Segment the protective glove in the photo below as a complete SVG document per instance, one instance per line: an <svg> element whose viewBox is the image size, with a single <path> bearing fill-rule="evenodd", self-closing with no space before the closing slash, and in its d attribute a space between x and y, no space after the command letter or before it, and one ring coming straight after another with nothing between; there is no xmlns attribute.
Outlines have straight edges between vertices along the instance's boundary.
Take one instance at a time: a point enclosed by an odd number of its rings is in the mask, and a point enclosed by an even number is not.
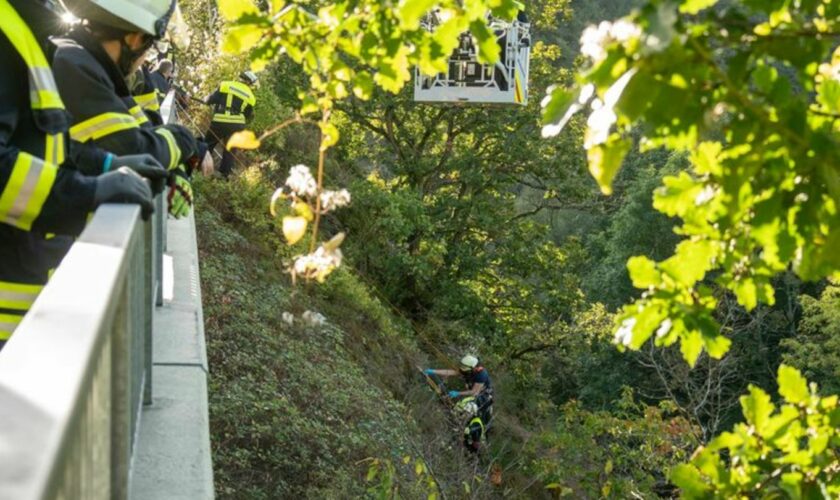
<svg viewBox="0 0 840 500"><path fill-rule="evenodd" d="M97 206L103 203L135 203L140 205L143 217L145 221L154 210L152 193L146 181L139 175L128 167L121 167L117 169L96 177L96 183L94 195L94 202Z"/></svg>
<svg viewBox="0 0 840 500"><path fill-rule="evenodd" d="M134 154L136 155L112 156L110 164L110 169L117 169L124 166L129 168L136 172L140 175L152 181L152 191L155 196L163 191L168 173L166 169L151 155L147 154Z"/></svg>
<svg viewBox="0 0 840 500"><path fill-rule="evenodd" d="M186 174L181 167L171 171L170 182L170 186L167 199L168 200L169 212L172 216L178 219L188 216L193 202L193 193L190 181Z"/></svg>
<svg viewBox="0 0 840 500"><path fill-rule="evenodd" d="M454 399L460 396L460 395L459 391L451 390L448 392L448 396L452 399Z"/></svg>
<svg viewBox="0 0 840 500"><path fill-rule="evenodd" d="M430 376L436 375L435 374L435 370L430 368L428 368L424 370L424 374Z"/></svg>

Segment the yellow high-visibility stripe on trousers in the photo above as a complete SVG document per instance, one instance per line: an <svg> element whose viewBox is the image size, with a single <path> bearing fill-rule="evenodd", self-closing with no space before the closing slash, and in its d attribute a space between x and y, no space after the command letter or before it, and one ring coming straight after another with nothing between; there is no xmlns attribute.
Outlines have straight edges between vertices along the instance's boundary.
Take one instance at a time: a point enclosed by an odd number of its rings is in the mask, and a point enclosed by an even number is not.
<svg viewBox="0 0 840 500"><path fill-rule="evenodd" d="M43 285L37 285L16 283L4 281L0 281L0 307L3 311L0 315L0 340L7 340L12 334L24 316L32 306L40 293L44 289Z"/></svg>

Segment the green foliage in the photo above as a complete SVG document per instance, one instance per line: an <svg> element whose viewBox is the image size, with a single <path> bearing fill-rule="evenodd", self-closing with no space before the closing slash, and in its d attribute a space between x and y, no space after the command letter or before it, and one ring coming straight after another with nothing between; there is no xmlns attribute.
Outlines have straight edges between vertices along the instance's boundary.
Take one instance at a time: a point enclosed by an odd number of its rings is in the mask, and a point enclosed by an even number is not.
<svg viewBox="0 0 840 500"><path fill-rule="evenodd" d="M562 497L577 498L623 498L667 496L674 492L663 473L671 465L686 458L696 443L692 437L694 431L685 419L671 414L667 405L663 404L661 408L633 403L632 391L626 391L618 404L623 410L617 413L587 411L574 402L564 405L556 427L540 436L538 446L551 450L530 464L531 470Z"/></svg>
<svg viewBox="0 0 840 500"><path fill-rule="evenodd" d="M682 490L685 498L833 498L840 494L840 480L836 473L840 448L840 436L837 431L840 415L836 396L822 398L817 393L815 383L810 386L798 370L782 364L778 371L779 393L784 402L777 407L772 403L769 395L759 388L751 385L749 393L740 399L746 421L735 426L732 432L725 432L700 449L689 463L674 468L670 477Z"/></svg>
<svg viewBox="0 0 840 500"><path fill-rule="evenodd" d="M382 89L396 93L410 80L412 66L419 66L427 75L443 71L460 33L470 31L479 43L481 59L490 62L498 60L499 48L487 26L485 16L489 12L501 18L512 19L523 5L514 0L481 0L464 4L454 1L409 0L398 4L368 0L357 2L345 1L322 3L271 1L261 9L251 0L218 0L220 13L228 22L224 42L225 50L236 53L249 52L254 69L260 70L279 56L286 55L299 64L309 76L309 92L301 95L303 102L302 112L332 109L332 101L346 99L352 94L361 99L369 99L374 84ZM433 32L421 28L421 19L435 7L452 15Z"/></svg>
<svg viewBox="0 0 840 500"><path fill-rule="evenodd" d="M415 498L425 498L429 500L437 500L439 496L439 490L436 482L429 472L427 464L421 458L413 459L410 455L406 455L396 465L390 460L371 459L365 480L372 485L368 488L368 493L372 498L380 500L391 500L408 497ZM412 482L405 484L400 484L400 476L397 472L397 468L404 469L403 476L414 477Z"/></svg>
<svg viewBox="0 0 840 500"><path fill-rule="evenodd" d="M582 50L593 62L580 76L580 97L572 100L557 92L552 99L563 99L570 114L588 105L592 108L585 137L591 172L606 193L633 129L640 129L643 148L661 146L690 153L692 171L665 178L653 201L656 209L684 221L678 232L685 237L670 258L655 263L642 259L631 260L630 277L646 291L640 300L625 309L619 318L618 343L636 349L655 335L657 346L680 342L685 359L693 365L703 349L715 358L725 354L731 342L722 336L713 314L717 301L704 281L714 271L714 282L731 291L747 310L775 301L770 278L790 265L805 281L822 278L840 271L840 254L834 250L840 237L838 143L835 117L836 66L839 62L831 35L839 21L837 3L735 2L710 9L717 1L649 1L627 19L586 32ZM553 123L561 113L549 101L547 120ZM545 131L556 134L557 127L550 126Z"/></svg>
<svg viewBox="0 0 840 500"><path fill-rule="evenodd" d="M679 168L680 158L676 157L668 160L661 173L653 165L647 165L637 169L635 178L631 179L622 196L622 202L617 211L609 216L609 226L601 233L590 237L590 248L598 265L584 275L584 287L590 300L602 302L615 309L636 296L640 284L631 282L626 263L630 257L642 255L654 260L664 259L672 252L678 240L672 231L673 223L671 219L653 209L650 194L666 172L672 172Z"/></svg>
<svg viewBox="0 0 840 500"><path fill-rule="evenodd" d="M783 356L784 362L801 370L809 379L819 381L822 394L835 394L840 392L840 288L835 284L831 284L823 290L818 299L805 295L801 296L802 318L798 326L797 335L782 342L784 352Z"/></svg>
<svg viewBox="0 0 840 500"><path fill-rule="evenodd" d="M198 181L197 221L209 364L212 368L210 380L210 415L217 495L222 498L330 498L365 495L364 472L356 463L372 455L386 457L409 451L409 439L419 432L404 405L391 397L391 391L413 384L393 358L416 349L376 302L357 292L365 290L346 275L335 281L346 291L339 304L331 304L318 296L292 292L288 279L277 266L275 252L278 229L267 229L276 223L265 211L264 195L269 188L256 167L228 182ZM329 318L326 325L319 327L284 323L281 312L289 311L299 317L305 309L319 310ZM379 357L368 355L372 348L391 354Z"/></svg>

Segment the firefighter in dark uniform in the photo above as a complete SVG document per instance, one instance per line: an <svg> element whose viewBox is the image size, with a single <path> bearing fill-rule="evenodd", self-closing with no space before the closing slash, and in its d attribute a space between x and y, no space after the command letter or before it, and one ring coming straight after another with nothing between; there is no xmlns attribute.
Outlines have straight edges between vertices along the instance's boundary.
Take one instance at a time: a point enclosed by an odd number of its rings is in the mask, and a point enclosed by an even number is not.
<svg viewBox="0 0 840 500"><path fill-rule="evenodd" d="M153 210L152 193L145 181L133 169L152 177L164 176L166 171L149 156L116 157L102 150L73 143L68 137L69 121L64 104L58 93L42 43L57 25L56 5L48 0L0 0L0 57L4 68L0 75L0 348L8 340L47 282L49 272L58 262L45 233L76 236L82 231L89 213L99 204L107 202L139 203L147 215ZM83 175L77 168L92 170L100 168L97 177Z"/></svg>
<svg viewBox="0 0 840 500"><path fill-rule="evenodd" d="M171 187L168 195L170 212L175 217L187 216L193 199L189 178L190 166L199 164L201 150L197 141L185 127L173 123L151 128L141 107L132 99L126 80L140 65L147 50L164 35L169 19L175 8L175 0L150 0L139 4L131 0L65 0L65 5L85 23L72 31L66 37L53 39L56 49L52 67L58 88L72 116L71 138L83 143L92 142L100 147L120 154L149 153L169 170Z"/></svg>
<svg viewBox="0 0 840 500"><path fill-rule="evenodd" d="M493 388L489 374L485 368L481 366L477 357L469 354L462 357L460 363L459 370L445 369L426 369L425 374L446 377L461 375L464 381L465 387L464 391L450 390L447 395L452 399L456 399L465 396L474 398L478 407L478 413L485 425L489 425L492 418L492 407L494 400Z"/></svg>
<svg viewBox="0 0 840 500"><path fill-rule="evenodd" d="M145 114L145 118L154 126L158 126L163 125L163 120L160 113L160 104L163 100L158 98L158 93L152 84L151 73L144 65L135 73L137 80L136 84L131 89L133 103L139 106Z"/></svg>
<svg viewBox="0 0 840 500"><path fill-rule="evenodd" d="M221 164L218 169L224 177L228 177L232 171L234 160L232 153L226 147L228 139L236 132L245 129L247 121L251 119L256 102L256 98L251 87L257 83L257 76L251 71L245 71L239 75L239 81L223 81L215 92L205 101L213 107L213 116L209 130L205 135L210 152L220 143L224 149Z"/></svg>

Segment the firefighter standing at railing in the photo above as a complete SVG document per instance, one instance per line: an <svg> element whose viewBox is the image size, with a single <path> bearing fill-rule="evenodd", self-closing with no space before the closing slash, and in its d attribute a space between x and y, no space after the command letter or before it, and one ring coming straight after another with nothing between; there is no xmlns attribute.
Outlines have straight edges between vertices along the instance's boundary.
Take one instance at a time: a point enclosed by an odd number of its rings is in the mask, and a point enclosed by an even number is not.
<svg viewBox="0 0 840 500"><path fill-rule="evenodd" d="M76 236L82 231L88 215L97 205L107 202L139 203L147 215L153 210L152 193L144 180L131 169L153 178L167 175L165 170L147 154L120 158L96 148L72 143L68 137L69 122L64 103L58 93L42 43L58 24L57 6L50 0L0 0L0 142L0 349L14 331L37 297L59 259L51 246L56 240L47 238L46 233ZM82 175L77 169L99 170L96 177Z"/></svg>
<svg viewBox="0 0 840 500"><path fill-rule="evenodd" d="M84 22L65 37L52 40L56 46L53 67L59 91L72 116L71 137L81 142L92 142L101 147L119 153L149 153L169 170L171 187L168 195L170 213L177 218L188 215L192 204L191 169L200 163L206 151L185 127L173 123L152 128L141 108L132 99L125 78L139 68L147 51L164 36L170 18L176 8L175 0L63 0L70 11Z"/></svg>

